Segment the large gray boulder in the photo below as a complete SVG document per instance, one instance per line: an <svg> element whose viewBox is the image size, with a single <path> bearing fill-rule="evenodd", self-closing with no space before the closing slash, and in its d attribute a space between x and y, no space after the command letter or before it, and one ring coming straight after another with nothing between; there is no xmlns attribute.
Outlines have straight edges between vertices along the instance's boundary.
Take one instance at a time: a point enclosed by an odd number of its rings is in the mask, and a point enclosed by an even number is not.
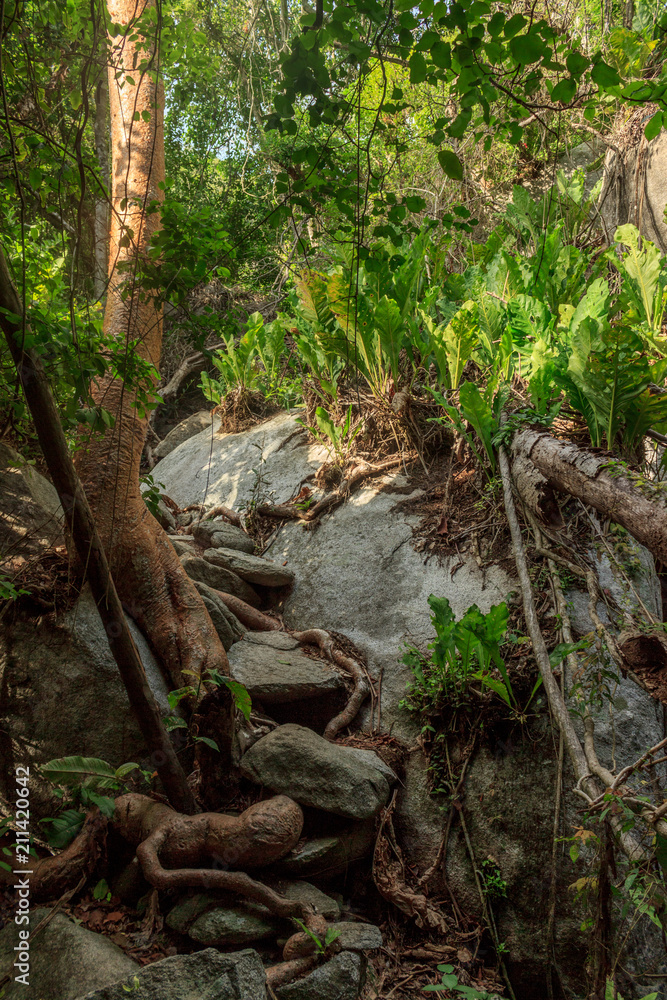
<svg viewBox="0 0 667 1000"><path fill-rule="evenodd" d="M643 236L655 243L663 253L667 252L667 226L664 215L667 199L667 132L663 131L651 141L647 141L644 135L647 113L646 107L639 107L627 120L623 128L617 131L614 137L614 148L609 148L605 158L602 190L598 201L599 217L602 221L606 242L612 243L617 226L630 222L637 226Z"/></svg>
<svg viewBox="0 0 667 1000"><path fill-rule="evenodd" d="M330 881L339 875L347 873L351 864L367 856L375 843L376 831L376 820L372 818L368 820L351 824L344 830L329 836L312 837L302 842L271 868L276 875L297 878L311 877Z"/></svg>
<svg viewBox="0 0 667 1000"><path fill-rule="evenodd" d="M211 435L212 412L207 410L200 410L184 419L173 428L157 446L154 450L154 456L159 460L164 458L180 445L198 434L205 432Z"/></svg>
<svg viewBox="0 0 667 1000"><path fill-rule="evenodd" d="M105 988L86 993L80 1000L127 1000L128 994L135 1000L266 1000L266 979L261 959L255 951L249 949L235 953L223 954L214 949L208 949L189 955L176 955L143 967L137 974Z"/></svg>
<svg viewBox="0 0 667 1000"><path fill-rule="evenodd" d="M140 966L107 938L78 925L61 913L57 913L31 941L29 949L29 987L14 979L23 971L13 968L18 954L14 949L20 944L19 929L12 919L0 932L0 979L6 974L11 974L11 981L5 988L2 1000L74 1000L82 994L132 976L140 971ZM30 931L34 930L41 920L49 914L48 909L36 909L30 915Z"/></svg>
<svg viewBox="0 0 667 1000"><path fill-rule="evenodd" d="M202 944L222 947L250 943L291 933L293 929L290 922L276 917L261 905L222 893L197 893L183 898L170 910L166 922L170 928ZM340 914L339 907L335 900L307 881L276 880L271 878L262 880L286 898L307 903L328 920L337 920Z"/></svg>
<svg viewBox="0 0 667 1000"><path fill-rule="evenodd" d="M179 446L155 466L152 474L155 480L165 483L165 492L182 507L195 503L220 504L238 510L243 502L274 500L280 502L290 499L301 480L314 473L329 453L322 446L308 443L306 432L295 420L301 411L290 414L283 413L244 432L233 434L215 434L212 439L208 431L199 434Z"/></svg>
<svg viewBox="0 0 667 1000"><path fill-rule="evenodd" d="M231 676L245 686L253 700L257 699L268 705L298 701L343 691L345 686L341 675L328 663L308 657L298 649L298 642L281 632L252 632L245 635L242 642L238 642L229 652Z"/></svg>
<svg viewBox="0 0 667 1000"><path fill-rule="evenodd" d="M277 990L276 995L279 1000L357 1000L364 986L367 962L361 954L343 951L304 977Z"/></svg>
<svg viewBox="0 0 667 1000"><path fill-rule="evenodd" d="M64 542L63 529L63 512L55 489L52 484L31 467L15 450L0 441L0 572L11 581L18 577L27 567L50 549Z"/></svg>
<svg viewBox="0 0 667 1000"><path fill-rule="evenodd" d="M406 501L419 501L422 495L398 472L367 483L309 533L294 521L283 526L265 553L279 565L286 561L297 580L284 605L284 622L289 629L322 628L346 634L365 655L370 675L381 679L380 725L410 748L398 790L394 823L399 841L415 872L422 876L433 864L442 841L444 803L432 794L427 757L416 743L419 732L410 714L399 707L412 673L401 661L406 641L425 650L434 633L427 600L431 593L448 598L457 619L474 603L485 613L518 588L516 582L498 564L479 568L473 558L425 559L410 543L421 518L406 508ZM526 727L524 738L500 732L485 739L467 768L465 806L470 838L478 862L494 856L507 883L507 896L496 903L500 937L510 944L511 971L518 996L542 996L550 954L547 933L549 905L547 873L551 866L551 827L558 762L543 700L538 693L531 707L540 716ZM221 437L214 445L211 466L220 504L246 498L257 480L247 470L261 467L262 489L278 503L295 496L320 459L297 433L292 417L279 417L244 435ZM621 765L663 737L658 712L650 697L621 678L597 723L603 760ZM584 994L585 960L581 946L581 919L568 886L583 874L564 856L559 863L554 951L568 991L577 996ZM301 844L274 868L285 874L331 877L345 856L359 858L365 851L362 823L344 838L336 832ZM443 873L467 911L482 917L475 877L458 824L453 825ZM201 499L198 484L193 489L194 466L174 452L161 477L183 506ZM626 960L660 971L654 947L642 944ZM572 781L565 776L564 832L566 836L580 803L569 791ZM429 887L433 896L446 889L438 869ZM655 597L656 579L651 565L643 571ZM364 727L371 722L368 704L358 718ZM618 721L628 748L618 740Z"/></svg>
<svg viewBox="0 0 667 1000"><path fill-rule="evenodd" d="M115 767L145 755L145 744L129 706L126 692L110 650L106 634L90 591L86 588L70 611L57 618L44 616L37 631L33 620L20 620L0 628L0 682L4 694L0 702L0 728L6 735L0 759L0 782L5 789L13 788L14 762L39 764L55 758L74 754L102 758ZM149 682L164 716L171 715L167 698L169 688L145 639L129 616L127 621L139 651ZM41 794L51 794L50 786L43 784L35 771L32 777L33 808L37 809Z"/></svg>
<svg viewBox="0 0 667 1000"><path fill-rule="evenodd" d="M350 752L349 748L333 744L309 729L295 724L287 724L276 729L251 746L242 757L241 769L244 776L280 794L285 794L300 803L352 819L363 820L373 816L386 804L389 796L389 785L384 775L371 763Z"/></svg>

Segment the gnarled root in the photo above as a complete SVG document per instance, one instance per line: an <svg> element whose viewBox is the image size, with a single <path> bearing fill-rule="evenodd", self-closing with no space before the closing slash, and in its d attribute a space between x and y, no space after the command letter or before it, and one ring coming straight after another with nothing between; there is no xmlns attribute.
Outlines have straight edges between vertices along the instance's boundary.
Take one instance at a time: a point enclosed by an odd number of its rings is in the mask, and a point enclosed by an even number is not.
<svg viewBox="0 0 667 1000"><path fill-rule="evenodd" d="M300 632L291 633L300 644L315 644L330 660L338 665L352 677L354 684L354 690L344 710L329 722L324 733L325 738L332 741L344 727L349 725L357 715L361 706L370 692L370 685L364 670L358 663L335 648L332 637L325 631L320 629L311 629Z"/></svg>
<svg viewBox="0 0 667 1000"><path fill-rule="evenodd" d="M67 848L57 855L42 859L30 865L32 873L29 877L31 900L37 901L54 899L63 895L92 874L101 856L105 853L106 843L107 819L95 808L87 814L82 830ZM17 876L11 872L0 871L0 884L5 883L10 885L16 882ZM20 865L15 863L12 867L18 870Z"/></svg>
<svg viewBox="0 0 667 1000"><path fill-rule="evenodd" d="M196 887L232 892L265 906L271 913L284 918L299 918L309 924L317 918L310 907L299 901L286 899L241 871L227 869L262 867L284 856L299 840L303 824L303 814L298 804L282 795L255 804L238 816L210 813L188 816L175 812L170 807L142 795L131 793L117 798L114 824L125 839L136 846L136 853L147 881L156 888L165 889ZM212 861L218 866L214 869L191 867Z"/></svg>

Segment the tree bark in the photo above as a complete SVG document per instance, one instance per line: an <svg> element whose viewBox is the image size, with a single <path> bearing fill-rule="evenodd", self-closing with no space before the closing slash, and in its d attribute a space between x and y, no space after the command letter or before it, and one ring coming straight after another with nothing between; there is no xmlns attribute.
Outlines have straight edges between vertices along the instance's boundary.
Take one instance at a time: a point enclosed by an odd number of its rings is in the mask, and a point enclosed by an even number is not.
<svg viewBox="0 0 667 1000"><path fill-rule="evenodd" d="M169 540L142 500L139 480L141 456L148 424L147 416L138 406L138 386L126 384L111 368L90 387L94 403L112 414L115 421L111 430L83 442L77 457L77 466L96 520L122 602L144 633L175 687L183 686L212 668L228 674L227 656L197 590L187 576ZM162 202L164 176L163 93L155 38L142 37L136 21L141 17L159 33L159 18L154 0L107 0L111 24L123 26L123 34L110 39L109 93L112 149L109 279L104 321L105 335L151 367L152 375L144 381L144 392L154 392L162 340L162 307L152 292L140 287L141 264L160 225L160 212L149 210ZM228 732L233 734L233 708L228 707L226 721Z"/></svg>
<svg viewBox="0 0 667 1000"><path fill-rule="evenodd" d="M94 133L96 154L100 180L108 192L109 186L109 145L108 112L109 107L107 71L104 70L95 90L95 108ZM108 272L107 245L109 232L108 203L104 198L98 197L95 204L94 235L94 293L97 300L101 299L105 292Z"/></svg>
<svg viewBox="0 0 667 1000"><path fill-rule="evenodd" d="M81 562L84 566L116 662L140 728L169 798L177 809L189 813L196 811L194 799L169 737L162 723L159 708L147 680L144 668L126 621L95 523L73 463L52 393L40 361L33 351L23 349L24 332L21 320L22 306L10 275L4 255L0 248L0 322L19 375L43 453L66 516L66 522Z"/></svg>
<svg viewBox="0 0 667 1000"><path fill-rule="evenodd" d="M622 463L608 455L601 455L581 448L570 442L559 440L544 432L528 429L515 434L512 443L513 471L516 467L515 484L524 502L539 515L544 523L556 524L557 503L553 490L568 494L579 499L624 528L662 562L667 565L667 491L663 484L653 482L630 470Z"/></svg>

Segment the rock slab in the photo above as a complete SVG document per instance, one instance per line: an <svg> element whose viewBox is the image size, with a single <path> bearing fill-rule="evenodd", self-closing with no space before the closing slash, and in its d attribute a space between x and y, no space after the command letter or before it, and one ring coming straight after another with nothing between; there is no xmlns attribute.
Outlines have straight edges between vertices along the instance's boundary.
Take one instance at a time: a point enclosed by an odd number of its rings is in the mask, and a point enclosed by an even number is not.
<svg viewBox="0 0 667 1000"><path fill-rule="evenodd" d="M101 758L116 767L128 761L141 759L146 752L145 744L133 715L97 609L91 593L86 586L73 608L53 621L48 615L36 630L34 619L20 620L0 629L0 676L4 693L0 701L0 726L13 740L17 761L38 764L76 752L81 755ZM150 685L164 716L171 714L167 697L169 688L147 642L132 620L127 618ZM35 772L31 782L34 815L53 815L53 788ZM0 783L13 788L13 759L10 753L0 754Z"/></svg>
<svg viewBox="0 0 667 1000"><path fill-rule="evenodd" d="M232 678L245 686L253 700L257 699L267 704L276 704L298 701L341 690L344 686L343 679L337 671L325 662L307 657L298 649L276 647L272 639L277 633L253 633L254 637L266 636L269 641L265 644L256 639L237 643L230 651L229 659Z"/></svg>
<svg viewBox="0 0 667 1000"><path fill-rule="evenodd" d="M127 1000L129 994L133 1000L266 1000L266 980L263 966L259 956L255 951L248 949L237 953L222 954L214 949L207 949L193 954L172 956L144 967L135 975L102 989L87 993L79 1000Z"/></svg>
<svg viewBox="0 0 667 1000"><path fill-rule="evenodd" d="M192 534L196 542L206 548L221 548L253 554L255 545L254 540L240 528L222 519L214 519L199 522L193 525Z"/></svg>
<svg viewBox="0 0 667 1000"><path fill-rule="evenodd" d="M331 879L340 874L346 873L352 863L366 856L370 851L375 841L375 820L370 820L353 824L351 828L336 835L311 838L295 848L271 868L276 874L294 877L318 877Z"/></svg>
<svg viewBox="0 0 667 1000"><path fill-rule="evenodd" d="M372 817L384 806L389 796L389 783L378 769L345 748L329 742L311 730L294 724L287 724L276 729L250 747L242 758L241 769L244 776L278 793L286 794L301 804L314 807L348 818L362 820Z"/></svg>
<svg viewBox="0 0 667 1000"><path fill-rule="evenodd" d="M260 557L237 551L230 548L219 547L205 550L203 554L204 558L217 566L221 566L234 572L244 580L250 583L271 587L291 586L294 582L294 574L285 567L271 562Z"/></svg>
<svg viewBox="0 0 667 1000"><path fill-rule="evenodd" d="M29 987L15 981L13 966L16 955L14 948L19 942L17 925L12 921L0 931L0 978L9 973L12 980L3 991L3 1000L74 1000L85 992L106 986L139 972L140 966L107 938L76 924L63 914L58 912L41 931L30 947L30 960ZM46 909L37 909L31 913L30 926L31 931L50 911Z"/></svg>
<svg viewBox="0 0 667 1000"><path fill-rule="evenodd" d="M365 982L366 960L361 954L344 951L334 957L324 965L319 967L303 978L279 988L275 993L279 1000L358 1000Z"/></svg>
<svg viewBox="0 0 667 1000"><path fill-rule="evenodd" d="M187 554L179 557L187 574L193 581L203 583L216 590L231 594L237 597L256 608L260 605L259 597L254 589L234 572L221 566L215 566L207 560L197 556Z"/></svg>
<svg viewBox="0 0 667 1000"><path fill-rule="evenodd" d="M180 900L167 916L167 925L173 930L187 935L201 944L220 947L250 943L277 936L282 933L290 934L293 930L290 923L274 916L264 906L230 896L199 893ZM328 920L337 920L340 914L337 902L309 882L280 880L267 882L273 889L290 900L299 900L312 906Z"/></svg>

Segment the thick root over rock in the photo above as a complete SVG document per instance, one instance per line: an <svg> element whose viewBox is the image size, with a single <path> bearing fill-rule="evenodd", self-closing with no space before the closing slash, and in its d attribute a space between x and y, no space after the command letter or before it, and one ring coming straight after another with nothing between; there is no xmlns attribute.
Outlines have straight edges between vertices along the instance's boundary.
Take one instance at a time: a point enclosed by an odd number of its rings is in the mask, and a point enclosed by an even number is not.
<svg viewBox="0 0 667 1000"><path fill-rule="evenodd" d="M264 867L282 857L298 844L303 825L303 814L299 805L284 795L254 804L238 816L210 813L188 816L176 812L168 806L142 795L130 793L117 799L114 824L123 837L136 846L136 853L147 881L158 889L180 889L194 887L232 892L265 906L271 913L284 918L297 917L309 924L317 918L311 908L302 902L286 899L240 870L228 870ZM215 868L194 867L214 861Z"/></svg>

